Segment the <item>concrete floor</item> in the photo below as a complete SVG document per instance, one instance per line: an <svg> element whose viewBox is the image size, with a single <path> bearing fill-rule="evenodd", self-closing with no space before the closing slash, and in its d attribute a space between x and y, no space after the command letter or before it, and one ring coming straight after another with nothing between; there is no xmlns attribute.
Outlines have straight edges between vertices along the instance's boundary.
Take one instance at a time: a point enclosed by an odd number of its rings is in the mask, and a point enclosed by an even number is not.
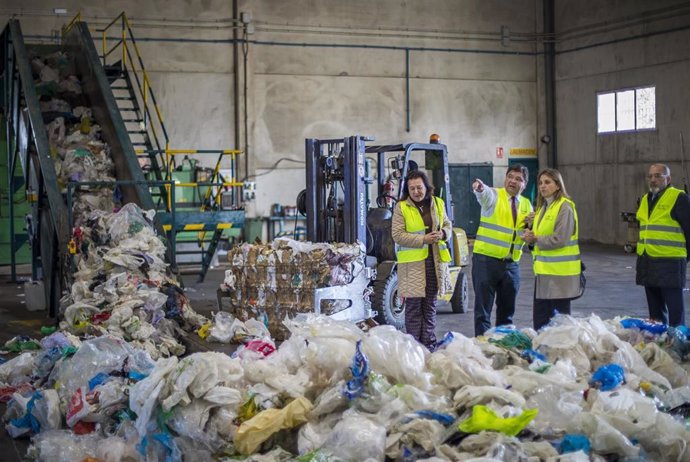
<svg viewBox="0 0 690 462"><path fill-rule="evenodd" d="M582 248L583 260L587 267L588 286L584 297L573 302L572 307L574 316L587 316L593 312L604 318L612 318L619 315L646 316L647 312L643 289L634 283L635 256L624 253L621 247L588 245ZM4 342L17 335L22 334L40 338L40 326L54 324L53 320L47 319L44 312L30 312L25 309L22 285L10 282L5 270L0 275L0 311L0 342ZM199 312L210 316L211 312L217 310L216 289L225 275L222 267L210 271L204 283L188 285L187 292L193 307ZM531 327L533 283L533 276L529 255L525 254L521 266L522 285L518 298L516 314L514 320L518 327ZM460 332L468 336L473 335L473 313L453 314L448 303L441 303L438 310L437 333L439 337L449 331ZM11 440L4 431L0 431L0 460L10 462L21 461L28 445L28 440ZM689 302L690 292L685 291L686 306ZM470 305L473 305L473 294L470 288ZM194 276L187 276L185 280L194 281ZM0 406L0 414L4 412L4 406ZM471 274L470 268L465 268L466 273Z"/></svg>
<svg viewBox="0 0 690 462"><path fill-rule="evenodd" d="M648 313L644 290L641 286L635 285L635 267L636 255L627 254L618 246L587 245L582 247L582 259L586 267L587 287L584 295L579 299L572 301L571 308L573 316L587 316L594 313L605 319L613 318L620 315L639 316L646 317ZM520 264L521 284L514 321L518 328L532 327L532 313L534 282L530 255L525 253ZM459 332L472 337L474 330L473 312L462 314L453 314L449 306L441 306L438 311L437 335L441 335L450 330ZM474 296L471 287L471 267L464 269L470 277L470 308L473 308ZM685 291L685 306L690 306L690 292Z"/></svg>

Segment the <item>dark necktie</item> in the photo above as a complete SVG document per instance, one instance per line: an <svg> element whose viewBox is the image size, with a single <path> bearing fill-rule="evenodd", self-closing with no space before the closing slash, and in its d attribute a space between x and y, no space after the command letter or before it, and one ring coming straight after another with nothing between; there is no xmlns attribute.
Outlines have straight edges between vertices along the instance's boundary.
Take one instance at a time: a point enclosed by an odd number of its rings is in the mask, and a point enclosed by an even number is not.
<svg viewBox="0 0 690 462"><path fill-rule="evenodd" d="M516 224L517 214L516 197L512 196L510 200L513 220L513 224L515 225ZM514 242L511 242L511 243L508 255L505 259L506 260L513 261L512 258L514 247ZM516 232L514 231L513 230L513 235L511 240L515 239Z"/></svg>

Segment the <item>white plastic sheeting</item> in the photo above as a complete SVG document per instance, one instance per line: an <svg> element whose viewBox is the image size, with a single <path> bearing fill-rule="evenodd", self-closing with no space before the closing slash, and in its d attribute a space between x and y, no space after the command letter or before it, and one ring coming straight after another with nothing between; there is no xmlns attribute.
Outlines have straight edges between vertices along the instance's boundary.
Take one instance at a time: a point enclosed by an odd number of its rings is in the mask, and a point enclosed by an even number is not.
<svg viewBox="0 0 690 462"><path fill-rule="evenodd" d="M406 335L382 325L364 333L353 326L324 317L312 316L286 323L292 335L271 355L251 354L233 358L221 353L197 353L184 358L160 358L155 364L147 354L112 336L84 341L76 354L57 361L42 389L58 389L60 416L71 412L75 394L88 404L78 417L97 424L88 438L65 432L55 425L55 414L33 407L31 413L42 426L31 453L61 461L64 454L96 457L94 439L113 446L112 453L137 454L138 460L176 460L194 457L203 460L247 451L260 454L246 460L285 460L301 455L321 460L496 460L581 460L587 450L594 461L611 454L655 460L690 460L684 407L690 404L689 384L667 389L668 378L651 374L639 351L646 351L643 343L633 347L622 338L629 334L616 320L603 321L594 315L583 320L560 315L532 341L533 352L545 354L535 371L521 354L532 331L490 331L486 338L470 339L456 333L445 339L438 350L430 354ZM467 435L457 428L472 415L477 406L484 406L507 421L530 409L538 409L538 415L515 437L503 433L490 421L485 432ZM607 391L589 386L594 369L577 369L572 358L582 352L589 363L599 365L623 356L625 380ZM463 377L491 377L492 383L451 382L438 364L454 364ZM589 447L559 457L560 441L569 434L586 438ZM23 419L32 392L17 397L4 421L29 422ZM673 332L647 338L685 370L686 366L668 345ZM39 354L23 354L19 371L28 369L30 360L38 361ZM556 339L563 336L562 325L571 331L565 339L569 349L559 347ZM13 428L28 434L34 432L29 424ZM352 380L362 380L360 389L347 384ZM78 378L69 372L76 369L85 371ZM662 368L677 376L677 368ZM27 377L18 371L13 381ZM360 341L362 356L354 354ZM11 377L2 367L0 377ZM59 440L65 451L54 446Z"/></svg>

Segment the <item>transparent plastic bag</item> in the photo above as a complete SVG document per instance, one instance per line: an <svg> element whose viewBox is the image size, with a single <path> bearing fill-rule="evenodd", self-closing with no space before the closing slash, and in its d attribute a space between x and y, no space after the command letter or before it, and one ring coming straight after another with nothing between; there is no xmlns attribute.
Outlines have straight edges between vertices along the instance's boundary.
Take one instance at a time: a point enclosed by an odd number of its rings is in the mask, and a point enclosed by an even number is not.
<svg viewBox="0 0 690 462"><path fill-rule="evenodd" d="M619 347L612 357L611 361L621 365L628 371L647 381L654 383L666 389L673 388L668 380L662 375L649 368L643 359L634 347L626 342L621 341Z"/></svg>
<svg viewBox="0 0 690 462"><path fill-rule="evenodd" d="M428 362L428 369L434 374L434 381L452 390L465 385L491 385L505 388L507 382L501 373L493 369L491 360L484 355L479 347L470 339L458 333L453 332L453 339L444 349L438 350L431 355Z"/></svg>
<svg viewBox="0 0 690 462"><path fill-rule="evenodd" d="M211 411L214 406L214 404L201 400L193 400L190 405L182 406L178 406L173 409L171 417L166 422L169 427L175 434L187 437L202 442L204 446L208 448L219 449L222 444L222 442L216 433L206 431L206 425L209 420Z"/></svg>
<svg viewBox="0 0 690 462"><path fill-rule="evenodd" d="M228 440L232 440L238 427L236 423L238 406L234 405L222 406L214 410L209 420L206 431L213 433L214 432L218 434L221 439Z"/></svg>
<svg viewBox="0 0 690 462"><path fill-rule="evenodd" d="M592 404L591 413L599 416L613 426L627 437L638 441L649 455L651 460L658 460L662 458L668 460L682 460L687 451L688 433L683 424L677 421L667 414L658 412L654 400L630 390L624 388L613 392L602 392L596 395L596 399ZM658 457L650 457L654 454Z"/></svg>
<svg viewBox="0 0 690 462"><path fill-rule="evenodd" d="M312 412L310 415L310 421L301 427L298 434L298 453L302 455L316 450L322 446L332 431L334 427L342 418L341 413L336 413L329 415L322 419L315 419Z"/></svg>
<svg viewBox="0 0 690 462"><path fill-rule="evenodd" d="M477 404L487 404L490 402L495 402L501 404L508 404L520 408L525 407L525 401L524 397L517 393L503 388L491 386L475 386L467 385L458 390L453 397L454 404L456 408L460 407L469 408Z"/></svg>
<svg viewBox="0 0 690 462"><path fill-rule="evenodd" d="M159 396L165 384L167 375L171 373L177 365L178 361L177 357L173 357L158 360L155 367L149 376L133 385L130 389L130 393L129 408L137 414L137 418L135 426L141 436L146 435L146 427L151 417L154 408L157 404Z"/></svg>
<svg viewBox="0 0 690 462"><path fill-rule="evenodd" d="M61 80L59 84L59 88L61 92L70 92L76 94L82 94L82 89L81 84L76 76L71 75L65 79Z"/></svg>
<svg viewBox="0 0 690 462"><path fill-rule="evenodd" d="M35 359L37 356L37 352L25 352L17 356L0 365L0 384L5 384L15 386L29 381L35 367Z"/></svg>
<svg viewBox="0 0 690 462"><path fill-rule="evenodd" d="M122 240L133 236L140 232L145 228L149 228L152 226L151 221L155 212L153 210L146 212L142 211L135 203L127 203L116 213L110 215L107 219L107 228L111 237L116 244Z"/></svg>
<svg viewBox="0 0 690 462"><path fill-rule="evenodd" d="M386 440L386 428L363 416L353 414L346 416L336 424L333 430L326 440L322 448L332 452L336 456L348 461L364 461L368 460L383 461L385 456Z"/></svg>
<svg viewBox="0 0 690 462"><path fill-rule="evenodd" d="M53 369L50 378L56 382L61 399L67 402L79 387L88 388L88 380L102 372L109 373L123 368L128 358L135 358L135 350L122 339L112 336L104 336L83 342L78 351L68 360L62 362Z"/></svg>
<svg viewBox="0 0 690 462"><path fill-rule="evenodd" d="M123 438L112 436L104 439L99 442L96 452L96 459L103 462L134 462L142 460L141 456L138 452L134 441L129 442Z"/></svg>
<svg viewBox="0 0 690 462"><path fill-rule="evenodd" d="M600 416L587 412L583 412L573 417L568 424L567 432L582 434L586 435L590 440L592 449L599 453L606 454L610 453L622 455L628 457L637 457L640 451L639 447L634 445L629 439L614 427L607 422Z"/></svg>
<svg viewBox="0 0 690 462"><path fill-rule="evenodd" d="M391 326L377 326L370 330L364 338L362 350L369 360L371 370L384 375L396 383L412 385L422 390L430 390L432 375L426 369L427 350L411 336L403 333Z"/></svg>
<svg viewBox="0 0 690 462"><path fill-rule="evenodd" d="M214 388L217 384L222 383L223 374L222 370L227 362L224 355L213 352L195 353L180 360L175 369L167 378L169 395L163 399L161 404L164 411L167 412L178 404L188 405L192 399L202 397Z"/></svg>
<svg viewBox="0 0 690 462"><path fill-rule="evenodd" d="M309 314L307 315L301 314L292 319L286 319L284 323L293 336L298 336L310 342L316 337L331 338L341 338L350 340L354 344L358 340L362 339L364 334L355 324L348 322L335 320L329 317L322 315Z"/></svg>
<svg viewBox="0 0 690 462"><path fill-rule="evenodd" d="M389 393L393 396L397 397L405 403L410 410L431 410L441 412L446 411L450 406L449 397L444 394L436 394L429 391L425 391L409 384L399 384L390 389ZM437 393L441 391L445 391L445 389L441 388L433 391Z"/></svg>
<svg viewBox="0 0 690 462"><path fill-rule="evenodd" d="M439 445L444 435L444 426L440 423L434 420L419 418L413 418L413 419L401 422L390 429L387 439L386 456L389 458L398 460L402 455L405 448L421 447L427 453L433 453L433 449Z"/></svg>
<svg viewBox="0 0 690 462"><path fill-rule="evenodd" d="M347 398L343 395L342 391L345 386L345 381L341 380L331 387L319 394L309 415L310 419L318 419L332 413L345 410L347 407L349 402Z"/></svg>
<svg viewBox="0 0 690 462"><path fill-rule="evenodd" d="M301 354L303 363L311 375L315 377L323 377L322 383L325 385L330 385L342 379L349 374L349 370L355 350L355 344L350 338L330 338L320 336L312 338L306 346L302 349Z"/></svg>
<svg viewBox="0 0 690 462"><path fill-rule="evenodd" d="M690 378L687 371L656 343L647 343L640 352L640 355L649 368L665 377L673 387L679 387L688 384Z"/></svg>
<svg viewBox="0 0 690 462"><path fill-rule="evenodd" d="M67 462L82 461L88 457L92 458L97 457L98 448L103 438L94 433L83 435L76 435L70 431L66 430L51 430L53 431L42 432L32 438L32 445L27 452L39 462Z"/></svg>
<svg viewBox="0 0 690 462"><path fill-rule="evenodd" d="M232 327L235 320L234 316L228 312L220 311L214 314L213 326L211 327L207 341L211 342L230 343L234 334Z"/></svg>
<svg viewBox="0 0 690 462"><path fill-rule="evenodd" d="M40 78L41 82L52 82L50 81L59 82L59 72L46 65L41 68L40 73Z"/></svg>
<svg viewBox="0 0 690 462"><path fill-rule="evenodd" d="M560 385L549 385L542 388L528 399L527 406L531 408L536 408L540 411L530 426L538 433L547 436L557 437L565 433L568 423L575 416L583 411L584 404L582 391L565 391Z"/></svg>
<svg viewBox="0 0 690 462"><path fill-rule="evenodd" d="M527 398L538 392L543 388L552 385L558 386L565 391L581 391L588 387L586 383L573 380L561 374L556 374L552 375L548 373L542 374L515 366L507 366L503 371L505 379L511 386L511 390L520 394Z"/></svg>

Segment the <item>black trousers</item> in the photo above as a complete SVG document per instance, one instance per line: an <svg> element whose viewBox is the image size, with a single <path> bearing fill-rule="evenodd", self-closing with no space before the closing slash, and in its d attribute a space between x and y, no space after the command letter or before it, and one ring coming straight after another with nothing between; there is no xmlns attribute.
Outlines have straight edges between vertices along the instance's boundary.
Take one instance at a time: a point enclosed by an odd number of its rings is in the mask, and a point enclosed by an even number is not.
<svg viewBox="0 0 690 462"><path fill-rule="evenodd" d="M538 330L545 325L549 323L554 316L559 313L569 315L571 312L571 299L539 299L535 298L533 308L533 325L535 330Z"/></svg>
<svg viewBox="0 0 690 462"><path fill-rule="evenodd" d="M645 287L645 291L649 310L649 315L651 319L662 322L671 326L685 325L685 308L682 288L671 288Z"/></svg>
<svg viewBox="0 0 690 462"><path fill-rule="evenodd" d="M496 326L513 324L513 317L515 310L515 304L520 285L519 263L515 262L509 262L479 254L473 254L472 275L474 294L474 314L475 336L483 335L491 326L491 314L494 302L496 302Z"/></svg>

